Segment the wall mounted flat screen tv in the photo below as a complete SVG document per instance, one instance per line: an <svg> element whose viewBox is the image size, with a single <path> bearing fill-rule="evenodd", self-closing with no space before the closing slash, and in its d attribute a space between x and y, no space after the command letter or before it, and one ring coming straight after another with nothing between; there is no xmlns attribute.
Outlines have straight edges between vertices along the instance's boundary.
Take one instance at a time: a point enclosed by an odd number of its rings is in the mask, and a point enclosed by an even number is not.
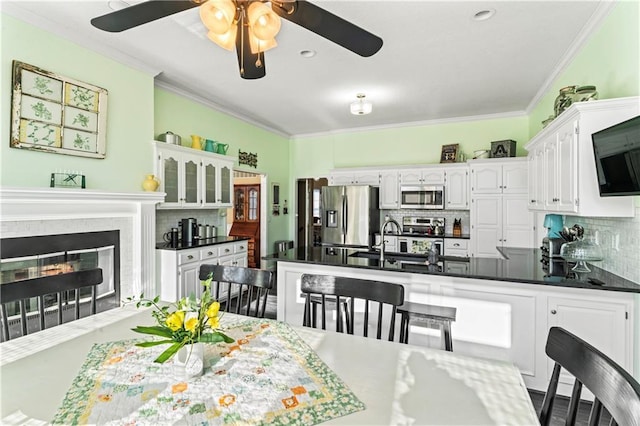
<svg viewBox="0 0 640 426"><path fill-rule="evenodd" d="M600 196L619 196L640 195L640 116L638 116L592 134L592 138Z"/></svg>

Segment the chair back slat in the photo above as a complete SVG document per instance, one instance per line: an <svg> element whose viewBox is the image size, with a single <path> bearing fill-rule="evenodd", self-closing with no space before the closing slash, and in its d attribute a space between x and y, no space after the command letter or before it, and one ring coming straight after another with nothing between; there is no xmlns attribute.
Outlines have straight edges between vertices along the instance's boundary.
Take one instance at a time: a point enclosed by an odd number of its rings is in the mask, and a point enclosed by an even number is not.
<svg viewBox="0 0 640 426"><path fill-rule="evenodd" d="M389 326L389 340L393 340L394 334L396 307L404 303L404 287L398 284L369 280L319 275L303 274L301 278L301 290L305 297L305 311L303 319L303 325L312 326L310 316L312 307L310 301L315 296L321 296L322 329L326 329L326 309L325 298L329 297L335 300L336 318L336 332L345 332L344 322L346 322L346 334L354 334L355 325L355 307L361 304L355 305L356 299L363 304L364 309L363 314L364 319L362 333L363 337L368 337L368 329L370 325L370 302L376 302L377 312L375 316L376 338L381 340L383 327ZM385 325L385 319L390 311L390 317ZM343 306L348 312L342 313Z"/></svg>
<svg viewBox="0 0 640 426"><path fill-rule="evenodd" d="M540 414L540 423L547 426L550 422L552 409L560 373L560 367L565 369L576 378L579 383L578 389L583 385L593 393L596 399L590 422L598 423L601 411L600 402L618 424L640 426L640 384L626 371L614 361L593 346L571 333L559 327L552 327L549 332L546 347L546 353L555 363L553 372ZM568 425L575 424L575 417L570 416L566 419ZM579 396L579 392L574 389L573 394Z"/></svg>
<svg viewBox="0 0 640 426"><path fill-rule="evenodd" d="M200 266L199 273L200 280L205 280L213 273L212 287L216 289L214 296L220 302L225 311L247 316L264 318L269 290L273 288L274 282L274 272L264 270L224 265L205 264ZM255 303L255 309L251 306Z"/></svg>
<svg viewBox="0 0 640 426"><path fill-rule="evenodd" d="M12 303L17 303L19 312L21 335L25 335L29 333L27 306L26 301L35 298L37 302L37 307L36 311L38 318L31 320L38 325L38 330L42 330L47 327L45 321L46 311L45 296L55 295L57 308L57 324L63 324L63 308L62 297L73 290L74 296L73 318L76 320L80 318L80 289L91 286L91 293L89 309L92 316L96 311L96 286L103 282L102 268L82 270L56 275L37 277L3 284L0 294L0 306L2 310L3 336L4 340L11 340L11 334L7 306Z"/></svg>

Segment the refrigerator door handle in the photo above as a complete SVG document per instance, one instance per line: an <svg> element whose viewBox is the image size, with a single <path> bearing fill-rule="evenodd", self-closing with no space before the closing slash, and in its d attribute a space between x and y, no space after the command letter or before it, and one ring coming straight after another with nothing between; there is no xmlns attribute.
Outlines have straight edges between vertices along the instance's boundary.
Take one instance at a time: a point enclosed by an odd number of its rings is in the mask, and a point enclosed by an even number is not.
<svg viewBox="0 0 640 426"><path fill-rule="evenodd" d="M343 231L343 235L347 235L347 224L348 204L346 195L342 195L342 217Z"/></svg>

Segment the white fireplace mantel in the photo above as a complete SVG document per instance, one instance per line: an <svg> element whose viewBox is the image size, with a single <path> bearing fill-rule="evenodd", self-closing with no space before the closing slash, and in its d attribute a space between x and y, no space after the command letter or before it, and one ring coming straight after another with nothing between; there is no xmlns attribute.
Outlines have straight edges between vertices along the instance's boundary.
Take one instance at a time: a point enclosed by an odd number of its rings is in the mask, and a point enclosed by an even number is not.
<svg viewBox="0 0 640 426"><path fill-rule="evenodd" d="M132 221L132 232L131 241L121 241L121 244L130 244L132 276L132 282L127 284L132 294L122 293L123 297L142 294L157 294L155 275L155 205L164 200L165 193L147 192L117 192L98 190L51 188L34 188L0 187L0 222L11 225L5 222L42 222L46 228L47 221L69 221L69 232L83 232L75 226L75 219L98 219L126 218ZM12 234L4 227L2 238L20 236ZM48 232L36 231L44 235Z"/></svg>

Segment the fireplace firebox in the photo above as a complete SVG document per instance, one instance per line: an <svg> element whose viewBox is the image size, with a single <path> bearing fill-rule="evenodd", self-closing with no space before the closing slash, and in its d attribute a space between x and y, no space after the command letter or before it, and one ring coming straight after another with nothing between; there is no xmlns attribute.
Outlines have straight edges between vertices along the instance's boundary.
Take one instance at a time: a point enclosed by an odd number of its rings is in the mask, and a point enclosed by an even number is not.
<svg viewBox="0 0 640 426"><path fill-rule="evenodd" d="M0 239L0 302L3 306L3 341L17 336L44 328L49 328L63 322L120 306L120 267L119 230L103 231ZM62 302L57 294L43 297L44 310L39 310L39 300L34 296L21 305L17 302L4 303L3 299L8 299L8 288L14 289L21 285L29 286L40 285L64 286L64 280L76 280L84 274L88 277L96 271L103 277L100 285L83 287L77 296L74 291L62 292ZM7 291L7 297L3 298L3 285ZM44 319L40 316L44 311Z"/></svg>

